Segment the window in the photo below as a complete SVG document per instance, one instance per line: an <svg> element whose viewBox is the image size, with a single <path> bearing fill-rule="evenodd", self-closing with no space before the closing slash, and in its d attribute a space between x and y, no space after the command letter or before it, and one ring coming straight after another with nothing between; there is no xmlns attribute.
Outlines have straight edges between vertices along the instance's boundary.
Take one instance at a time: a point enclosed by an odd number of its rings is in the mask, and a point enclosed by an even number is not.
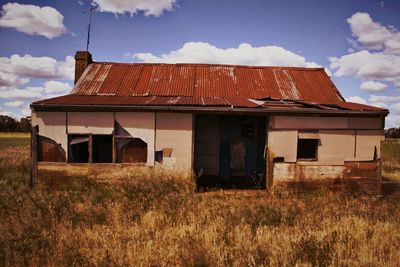
<svg viewBox="0 0 400 267"><path fill-rule="evenodd" d="M95 163L112 163L113 147L113 139L112 135L92 135L92 162Z"/></svg>
<svg viewBox="0 0 400 267"><path fill-rule="evenodd" d="M135 138L125 129L118 123L116 121L115 126L116 148L116 163L147 163L147 143L143 141L143 140L139 138Z"/></svg>
<svg viewBox="0 0 400 267"><path fill-rule="evenodd" d="M112 163L113 139L112 135L69 135L69 156L68 161L72 163L87 163L91 162L96 163Z"/></svg>
<svg viewBox="0 0 400 267"><path fill-rule="evenodd" d="M146 163L148 155L148 146L146 142L139 138L134 137L116 122L113 134L106 135L100 134L88 134L84 135L78 134L72 134L68 135L68 162L73 163L114 163L112 162L121 163Z"/></svg>
<svg viewBox="0 0 400 267"><path fill-rule="evenodd" d="M89 161L89 142L90 140L89 135L69 135L69 139L68 143L69 145L68 162L75 163L88 163Z"/></svg>
<svg viewBox="0 0 400 267"><path fill-rule="evenodd" d="M64 150L61 146L61 145L57 143L53 140L49 138L43 136L37 135L38 137L37 141L38 143L38 155L37 159L38 161L49 162L65 162L66 160L66 154Z"/></svg>
<svg viewBox="0 0 400 267"><path fill-rule="evenodd" d="M147 143L145 143L142 139L138 138L134 138L130 137L132 138L117 138L117 162L120 163L146 163L147 161Z"/></svg>
<svg viewBox="0 0 400 267"><path fill-rule="evenodd" d="M299 137L298 141L297 154L297 159L300 160L317 160L317 156L318 146L319 139L300 139Z"/></svg>

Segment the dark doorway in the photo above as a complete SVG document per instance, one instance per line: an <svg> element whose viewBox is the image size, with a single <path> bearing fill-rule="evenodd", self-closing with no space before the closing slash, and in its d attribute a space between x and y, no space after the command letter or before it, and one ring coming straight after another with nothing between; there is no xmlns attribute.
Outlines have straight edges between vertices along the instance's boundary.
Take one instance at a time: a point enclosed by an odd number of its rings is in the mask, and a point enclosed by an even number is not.
<svg viewBox="0 0 400 267"><path fill-rule="evenodd" d="M93 135L92 138L92 159L93 163L112 163L112 153L113 147L112 142L113 140L112 135Z"/></svg>
<svg viewBox="0 0 400 267"><path fill-rule="evenodd" d="M233 189L248 189L265 188L266 184L266 166L264 156L266 133L266 117L238 115L208 115L198 114L195 119L195 151L194 168L196 173L198 189L205 190L216 188Z"/></svg>
<svg viewBox="0 0 400 267"><path fill-rule="evenodd" d="M90 139L88 135L69 135L68 141L69 145L68 162L75 163L88 163L89 161L89 141Z"/></svg>

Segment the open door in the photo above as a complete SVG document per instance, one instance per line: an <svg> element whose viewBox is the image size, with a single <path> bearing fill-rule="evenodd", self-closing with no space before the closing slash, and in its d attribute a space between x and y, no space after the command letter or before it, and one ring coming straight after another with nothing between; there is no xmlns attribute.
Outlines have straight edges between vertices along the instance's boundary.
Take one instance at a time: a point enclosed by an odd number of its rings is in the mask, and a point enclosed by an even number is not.
<svg viewBox="0 0 400 267"><path fill-rule="evenodd" d="M265 188L266 184L266 159L264 153L266 141L266 117L262 116L226 115L196 114L195 134L194 169L196 174L198 187L207 188L229 188L258 189Z"/></svg>

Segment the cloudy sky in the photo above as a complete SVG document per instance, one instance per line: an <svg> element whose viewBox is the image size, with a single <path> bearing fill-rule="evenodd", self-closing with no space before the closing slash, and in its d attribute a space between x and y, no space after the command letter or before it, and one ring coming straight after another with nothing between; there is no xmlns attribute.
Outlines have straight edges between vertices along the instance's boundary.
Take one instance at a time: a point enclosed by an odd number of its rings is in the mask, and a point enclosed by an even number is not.
<svg viewBox="0 0 400 267"><path fill-rule="evenodd" d="M75 51L85 49L88 15L81 13L94 5L99 6L93 14L93 21L90 51L96 61L138 62L190 62L258 65L324 67L347 100L388 108L391 112L386 122L387 127L400 126L400 1L348 0L323 1L319 0L217 0L68 0L32 1L0 1L0 113L19 118L30 114L29 103L41 99L66 94L71 90L73 84L74 58Z"/></svg>

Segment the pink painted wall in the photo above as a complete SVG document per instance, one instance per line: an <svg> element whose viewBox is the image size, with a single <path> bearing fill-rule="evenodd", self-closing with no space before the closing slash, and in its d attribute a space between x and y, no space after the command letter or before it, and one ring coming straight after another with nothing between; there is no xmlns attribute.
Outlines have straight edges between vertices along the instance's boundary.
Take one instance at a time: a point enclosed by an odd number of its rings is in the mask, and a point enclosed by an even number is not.
<svg viewBox="0 0 400 267"><path fill-rule="evenodd" d="M191 113L166 113L156 112L156 150L161 150L165 148L172 148L172 153L170 158L164 158L164 164L170 167L176 167L177 169L186 171L192 168L192 133L193 122Z"/></svg>

